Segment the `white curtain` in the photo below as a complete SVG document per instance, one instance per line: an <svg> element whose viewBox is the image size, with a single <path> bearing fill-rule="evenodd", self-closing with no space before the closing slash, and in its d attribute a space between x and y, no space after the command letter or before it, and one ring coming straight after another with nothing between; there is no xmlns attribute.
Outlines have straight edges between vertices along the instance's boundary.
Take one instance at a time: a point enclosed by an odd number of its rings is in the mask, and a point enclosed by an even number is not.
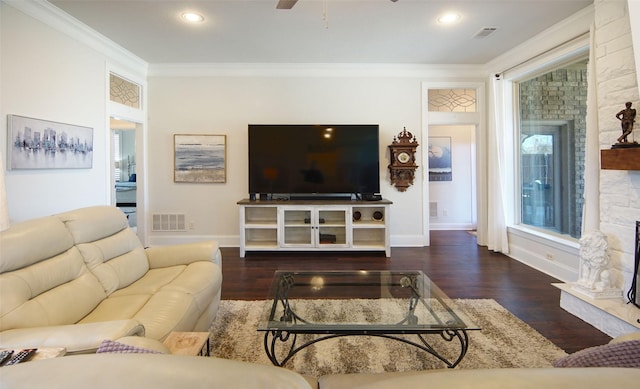
<svg viewBox="0 0 640 389"><path fill-rule="evenodd" d="M0 150L0 231L6 230L9 226L8 207L6 196L5 177L3 162L4 158Z"/></svg>
<svg viewBox="0 0 640 389"><path fill-rule="evenodd" d="M506 120L504 100L511 96L500 77L495 77L492 81L490 92L492 96L490 100L490 114L487 151L487 221L486 242L478 242L485 245L491 250L504 253L509 253L507 229L507 205L505 201L508 197L509 189L508 170L511 146L509 142L512 138L505 133L505 124Z"/></svg>
<svg viewBox="0 0 640 389"><path fill-rule="evenodd" d="M599 141L598 118L596 64L595 24L592 24L590 32L590 52L588 70L588 79L587 102L585 158L585 169L584 178L585 184L582 227L581 235L585 237L585 234L599 230L600 211L599 204L599 178L600 172Z"/></svg>

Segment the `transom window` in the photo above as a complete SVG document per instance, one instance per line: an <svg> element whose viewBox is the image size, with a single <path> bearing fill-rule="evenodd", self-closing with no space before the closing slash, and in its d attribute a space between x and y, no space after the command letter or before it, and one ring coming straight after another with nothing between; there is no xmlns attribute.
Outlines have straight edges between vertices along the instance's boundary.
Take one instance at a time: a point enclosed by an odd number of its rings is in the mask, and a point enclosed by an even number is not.
<svg viewBox="0 0 640 389"><path fill-rule="evenodd" d="M113 73L110 73L110 100L114 102L138 109L141 109L141 86L125 79Z"/></svg>

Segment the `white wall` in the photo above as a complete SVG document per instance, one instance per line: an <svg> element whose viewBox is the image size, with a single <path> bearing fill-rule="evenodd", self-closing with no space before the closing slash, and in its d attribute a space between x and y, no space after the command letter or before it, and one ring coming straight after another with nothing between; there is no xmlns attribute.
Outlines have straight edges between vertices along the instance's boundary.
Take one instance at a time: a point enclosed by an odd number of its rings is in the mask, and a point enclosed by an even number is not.
<svg viewBox="0 0 640 389"><path fill-rule="evenodd" d="M185 213L195 228L189 235L212 235L227 245L238 245L238 216L237 201L248 197L247 178L247 124L302 123L372 123L380 125L380 170L382 195L395 203L391 207L391 226L392 244L401 245L421 245L423 230L422 210L423 196L421 192L423 158L418 156L419 169L413 186L401 194L389 182L387 166L389 162L387 146L404 127L418 137L418 153L426 152L420 135L422 109L421 78L401 77L261 76L224 77L208 76L179 77L167 75L149 77L149 213ZM227 184L173 184L172 172L173 166L172 136L176 134L206 133L227 135ZM185 236L165 235L152 232L151 241L184 240Z"/></svg>
<svg viewBox="0 0 640 389"><path fill-rule="evenodd" d="M107 203L106 157L105 82L105 58L90 48L78 43L67 36L7 5L2 3L1 27L2 31L2 101L0 126L3 134L7 133L6 114L13 114L94 128L94 157L92 169L63 170L39 170L7 171L5 177L10 221L14 222L83 206ZM0 149L7 151L7 135L0 137Z"/></svg>
<svg viewBox="0 0 640 389"><path fill-rule="evenodd" d="M108 86L107 69L114 66L146 79L146 63L78 22L47 2L2 0L0 4L1 73L0 83L2 87L0 111L0 126L3 135L0 139L0 147L6 159L7 141L7 115L12 114L89 127L94 129L93 169L22 170L4 171L10 222L14 223L79 207L110 203L111 194L109 176L109 131L107 113Z"/></svg>

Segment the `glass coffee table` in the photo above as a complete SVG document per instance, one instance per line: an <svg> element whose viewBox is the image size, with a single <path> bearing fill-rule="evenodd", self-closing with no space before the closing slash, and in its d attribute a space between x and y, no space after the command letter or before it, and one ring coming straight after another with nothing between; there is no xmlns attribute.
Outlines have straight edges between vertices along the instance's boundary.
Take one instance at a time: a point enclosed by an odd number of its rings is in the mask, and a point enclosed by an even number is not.
<svg viewBox="0 0 640 389"><path fill-rule="evenodd" d="M267 297L270 301L262 315L257 331L265 331L264 344L266 354L274 365L283 366L298 352L317 342L342 336L374 336L397 340L418 348L436 357L450 368L457 366L465 355L469 346L467 331L480 329L421 271L276 271ZM458 342L455 355L446 355L434 346L434 336L448 342Z"/></svg>

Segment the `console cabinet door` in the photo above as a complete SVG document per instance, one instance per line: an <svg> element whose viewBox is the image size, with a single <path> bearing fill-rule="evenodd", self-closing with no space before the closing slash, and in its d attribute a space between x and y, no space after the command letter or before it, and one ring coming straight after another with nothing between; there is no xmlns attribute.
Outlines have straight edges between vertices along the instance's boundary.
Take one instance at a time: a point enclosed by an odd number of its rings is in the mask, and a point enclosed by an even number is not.
<svg viewBox="0 0 640 389"><path fill-rule="evenodd" d="M350 235L347 227L349 208L344 206L333 207L329 206L317 207L287 207L281 207L282 233L282 247L287 248L319 248L329 250L349 247L350 241Z"/></svg>
<svg viewBox="0 0 640 389"><path fill-rule="evenodd" d="M281 207L279 220L281 221L282 235L281 247L292 248L298 247L301 248L310 248L315 246L315 231L314 227L316 224L315 218L316 212L312 207Z"/></svg>
<svg viewBox="0 0 640 389"><path fill-rule="evenodd" d="M317 240L318 244L317 247L328 250L350 247L350 237L348 225L350 219L348 207L325 207L317 208Z"/></svg>

